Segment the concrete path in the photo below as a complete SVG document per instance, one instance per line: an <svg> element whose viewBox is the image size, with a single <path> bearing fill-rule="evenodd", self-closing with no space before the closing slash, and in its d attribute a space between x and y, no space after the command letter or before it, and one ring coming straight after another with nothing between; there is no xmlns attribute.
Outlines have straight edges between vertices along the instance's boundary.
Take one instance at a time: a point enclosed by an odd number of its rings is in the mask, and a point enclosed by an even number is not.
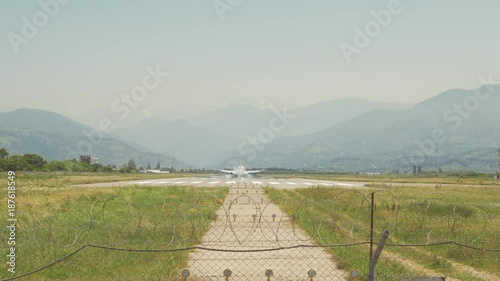
<svg viewBox="0 0 500 281"><path fill-rule="evenodd" d="M309 280L308 271L312 269L316 271L316 277L312 280L346 280L347 272L337 270L332 258L323 248L298 248L275 251L251 252L253 250L273 249L283 247L291 247L299 245L314 245L308 236L301 230L294 228L289 217L274 204L269 202L260 185L251 183L247 180L230 186L230 191L223 205L217 212L218 218L204 237L201 246L211 248L226 250L250 250L250 252L231 252L198 250L190 254L189 269L192 277L187 280L224 280L223 271L229 268L232 272L231 280L266 280L265 271L270 268L275 276L270 280Z"/></svg>

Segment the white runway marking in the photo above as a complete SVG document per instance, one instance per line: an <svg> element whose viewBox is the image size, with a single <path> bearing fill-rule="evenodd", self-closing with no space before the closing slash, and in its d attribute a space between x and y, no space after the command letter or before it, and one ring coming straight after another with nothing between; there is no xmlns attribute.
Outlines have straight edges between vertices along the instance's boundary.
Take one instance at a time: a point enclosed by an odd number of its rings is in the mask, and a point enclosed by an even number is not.
<svg viewBox="0 0 500 281"><path fill-rule="evenodd" d="M171 181L160 181L156 183L160 184L171 183L169 182Z"/></svg>
<svg viewBox="0 0 500 281"><path fill-rule="evenodd" d="M225 183L229 184L233 184L237 182L233 181L228 181Z"/></svg>
<svg viewBox="0 0 500 281"><path fill-rule="evenodd" d="M216 184L220 182L221 181L211 181L213 182L208 182L208 184Z"/></svg>
<svg viewBox="0 0 500 281"><path fill-rule="evenodd" d="M285 182L288 184L292 185L296 185L298 183L290 182Z"/></svg>
<svg viewBox="0 0 500 281"><path fill-rule="evenodd" d="M253 184L261 184L263 182L257 181L253 182L251 183Z"/></svg>
<svg viewBox="0 0 500 281"><path fill-rule="evenodd" d="M269 184L275 185L279 184L279 182L269 182Z"/></svg>
<svg viewBox="0 0 500 281"><path fill-rule="evenodd" d="M191 182L191 184L198 184L203 182L201 181L195 181Z"/></svg>
<svg viewBox="0 0 500 281"><path fill-rule="evenodd" d="M315 184L309 183L302 183L309 186L311 186Z"/></svg>
<svg viewBox="0 0 500 281"><path fill-rule="evenodd" d="M176 184L181 184L186 182L184 181L179 181L175 182L172 183Z"/></svg>
<svg viewBox="0 0 500 281"><path fill-rule="evenodd" d="M154 181L141 181L136 183L140 184L144 184L151 183Z"/></svg>
<svg viewBox="0 0 500 281"><path fill-rule="evenodd" d="M318 183L321 185L327 186L331 186L333 184L325 183Z"/></svg>

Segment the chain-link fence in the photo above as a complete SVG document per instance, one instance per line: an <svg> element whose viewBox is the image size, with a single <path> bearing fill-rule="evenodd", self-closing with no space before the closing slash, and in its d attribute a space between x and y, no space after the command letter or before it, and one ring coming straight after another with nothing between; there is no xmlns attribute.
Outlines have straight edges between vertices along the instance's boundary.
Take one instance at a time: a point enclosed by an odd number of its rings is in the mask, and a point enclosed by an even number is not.
<svg viewBox="0 0 500 281"><path fill-rule="evenodd" d="M375 249L383 229L390 230L390 237L376 266L376 280L500 280L500 251L497 247L500 237L500 212L498 206L466 204L450 204L438 199L417 200L397 197L389 190L312 188L294 192L263 188L257 185L231 185L226 196L207 195L183 201L176 197L166 199L158 198L148 205L140 205L129 198L117 196L90 197L80 200L68 199L49 205L19 203L18 248L30 249L32 255L26 252L19 252L19 274L1 274L4 280L22 278L28 280L72 279L77 280L91 279L112 280L258 280L369 280L370 253ZM4 233L2 243L3 253L8 254L9 232ZM2 205L8 202L2 198Z"/></svg>

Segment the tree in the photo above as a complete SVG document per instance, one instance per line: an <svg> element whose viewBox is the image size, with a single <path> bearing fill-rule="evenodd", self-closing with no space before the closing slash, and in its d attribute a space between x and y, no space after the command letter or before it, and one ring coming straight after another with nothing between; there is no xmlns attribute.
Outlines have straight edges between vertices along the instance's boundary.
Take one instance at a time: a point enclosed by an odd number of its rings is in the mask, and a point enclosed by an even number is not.
<svg viewBox="0 0 500 281"><path fill-rule="evenodd" d="M161 163L159 160L158 162L155 169L158 170L162 169L161 168Z"/></svg>
<svg viewBox="0 0 500 281"><path fill-rule="evenodd" d="M51 171L65 171L66 169L66 167L65 162L69 162L72 163L69 160L63 162L61 161L53 160L43 166L48 170Z"/></svg>
<svg viewBox="0 0 500 281"><path fill-rule="evenodd" d="M47 163L40 155L34 154L24 154L22 157L24 160L27 166L26 165L26 169L31 170L40 170L45 163Z"/></svg>
<svg viewBox="0 0 500 281"><path fill-rule="evenodd" d="M422 173L422 169L420 165L418 165L417 172L418 174Z"/></svg>
<svg viewBox="0 0 500 281"><path fill-rule="evenodd" d="M413 165L413 174L417 174L417 169L415 165Z"/></svg>
<svg viewBox="0 0 500 281"><path fill-rule="evenodd" d="M0 159L4 159L8 158L9 154L9 153L5 148L1 148L0 151Z"/></svg>
<svg viewBox="0 0 500 281"><path fill-rule="evenodd" d="M8 166L7 168L8 162L7 164L9 154L7 150L5 148L1 148L3 149L0 149L0 170L8 170Z"/></svg>
<svg viewBox="0 0 500 281"><path fill-rule="evenodd" d="M148 170L151 170L151 165L149 162L146 169Z"/></svg>
<svg viewBox="0 0 500 281"><path fill-rule="evenodd" d="M133 159L129 160L128 165L127 165L129 170L131 171L132 170L137 170L135 161L136 160Z"/></svg>
<svg viewBox="0 0 500 281"><path fill-rule="evenodd" d="M26 170L27 164L24 158L20 155L13 155L7 159L6 160L5 170L20 171Z"/></svg>

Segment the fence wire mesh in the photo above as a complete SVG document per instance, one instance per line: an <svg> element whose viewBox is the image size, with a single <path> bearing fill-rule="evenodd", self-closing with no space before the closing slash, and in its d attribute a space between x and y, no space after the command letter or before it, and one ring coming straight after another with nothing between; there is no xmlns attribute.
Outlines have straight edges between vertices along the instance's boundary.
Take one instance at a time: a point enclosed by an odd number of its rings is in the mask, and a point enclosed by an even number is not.
<svg viewBox="0 0 500 281"><path fill-rule="evenodd" d="M19 254L18 259L22 261L16 274L0 273L2 280L22 279L27 280L86 280L88 276L100 280L140 280L368 280L370 254L370 234L374 234L373 244L375 248L383 229L388 229L391 235L376 269L376 280L500 280L500 250L490 245L498 245L500 238L500 212L498 206L466 204L450 204L439 199L416 200L409 198L398 198L390 190L374 189L356 189L312 188L291 192L265 188L252 184L230 185L227 193L199 195L184 193L181 197L157 198L149 205L138 204L128 197L106 195L73 199L66 199L48 204L37 202L24 203L19 199L18 240ZM8 231L2 237L1 243L4 256L8 253ZM374 192L376 200L372 207L369 195ZM370 227L373 210L373 233ZM2 206L7 200L1 199Z"/></svg>

